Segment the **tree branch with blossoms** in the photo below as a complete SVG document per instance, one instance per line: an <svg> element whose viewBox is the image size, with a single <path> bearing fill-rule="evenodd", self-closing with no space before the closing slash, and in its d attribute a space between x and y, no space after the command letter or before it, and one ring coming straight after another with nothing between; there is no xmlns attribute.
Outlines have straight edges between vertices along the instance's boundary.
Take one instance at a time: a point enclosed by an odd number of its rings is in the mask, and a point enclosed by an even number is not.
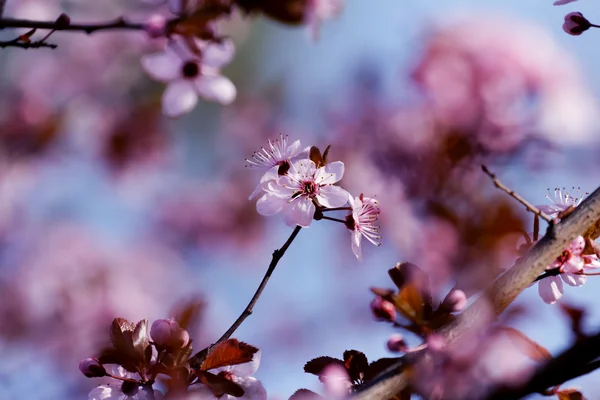
<svg viewBox="0 0 600 400"><path fill-rule="evenodd" d="M561 253L579 236L600 220L600 188L598 188L568 215L557 224L550 225L544 237L538 242L508 270L497 279L477 300L455 319L439 329L437 333L443 337L446 345L450 346L456 343L470 331L476 331L491 309L496 316L501 314L516 298L523 291L532 284ZM374 380L359 391L353 398L360 399L386 399L391 398L404 390L409 382L403 360L390 367L391 375L384 375Z"/></svg>

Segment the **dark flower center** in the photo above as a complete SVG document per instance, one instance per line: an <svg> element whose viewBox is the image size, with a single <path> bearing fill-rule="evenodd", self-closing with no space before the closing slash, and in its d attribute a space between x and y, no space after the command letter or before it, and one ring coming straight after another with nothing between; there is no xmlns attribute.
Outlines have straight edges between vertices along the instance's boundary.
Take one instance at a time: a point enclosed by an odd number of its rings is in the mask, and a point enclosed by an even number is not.
<svg viewBox="0 0 600 400"><path fill-rule="evenodd" d="M278 171L278 175L281 176L286 175L288 172L290 168L290 163L287 161L281 161L279 164Z"/></svg>
<svg viewBox="0 0 600 400"><path fill-rule="evenodd" d="M570 256L570 252L566 250L561 253L561 255L556 259L562 264L569 260Z"/></svg>
<svg viewBox="0 0 600 400"><path fill-rule="evenodd" d="M303 193L310 196L316 194L318 188L314 181L306 181L302 183Z"/></svg>
<svg viewBox="0 0 600 400"><path fill-rule="evenodd" d="M139 384L136 382L128 381L124 381L121 388L122 393L128 396L135 396L138 392L139 388Z"/></svg>
<svg viewBox="0 0 600 400"><path fill-rule="evenodd" d="M198 76L200 72L200 71L199 67L197 63L193 61L187 61L182 67L182 73L184 77L189 78L194 78Z"/></svg>

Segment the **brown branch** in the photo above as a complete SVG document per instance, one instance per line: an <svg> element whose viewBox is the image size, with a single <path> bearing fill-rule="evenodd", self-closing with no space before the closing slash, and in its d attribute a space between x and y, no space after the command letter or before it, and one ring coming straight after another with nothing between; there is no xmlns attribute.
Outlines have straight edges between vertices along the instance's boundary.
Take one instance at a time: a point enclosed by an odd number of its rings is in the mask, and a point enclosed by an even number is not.
<svg viewBox="0 0 600 400"><path fill-rule="evenodd" d="M480 166L485 174L486 173L491 179L496 187L502 190L525 206L527 210L537 215L538 215L549 223L553 223L553 219L549 216L530 203L528 201L505 185L484 165Z"/></svg>
<svg viewBox="0 0 600 400"><path fill-rule="evenodd" d="M244 321L248 317L252 314L254 307L261 295L278 263L281 259L302 228L301 226L296 226L290 236L281 248L274 251L272 255L272 259L266 272L254 295L242 313L226 332L217 341L207 348L193 355L188 361L191 367L195 369L199 368L206 357L215 346L230 338L231 336Z"/></svg>
<svg viewBox="0 0 600 400"><path fill-rule="evenodd" d="M504 311L508 305L538 277L546 268L572 241L600 219L600 188L598 188L579 205L571 214L555 225L550 225L545 236L538 242L521 258L516 262L514 266L503 274L469 307L452 322L440 329L438 333L444 336L449 345L455 343L467 332L475 330L483 319L489 314L490 307L496 316ZM378 379L357 393L355 399L390 399L408 385L408 376L401 371L386 379Z"/></svg>
<svg viewBox="0 0 600 400"><path fill-rule="evenodd" d="M0 41L0 48L13 47L25 49L44 48L49 48L54 49L58 46L55 44L48 43L44 41L24 42L18 38L13 40L7 41Z"/></svg>
<svg viewBox="0 0 600 400"><path fill-rule="evenodd" d="M60 20L52 21L38 21L22 19L4 18L0 18L0 30L7 28L19 28L42 29L61 31L80 31L89 34L97 31L106 30L113 30L117 29L126 30L144 30L144 24L140 23L132 23L127 21L122 17L121 17L111 21L100 23L80 24L66 23Z"/></svg>

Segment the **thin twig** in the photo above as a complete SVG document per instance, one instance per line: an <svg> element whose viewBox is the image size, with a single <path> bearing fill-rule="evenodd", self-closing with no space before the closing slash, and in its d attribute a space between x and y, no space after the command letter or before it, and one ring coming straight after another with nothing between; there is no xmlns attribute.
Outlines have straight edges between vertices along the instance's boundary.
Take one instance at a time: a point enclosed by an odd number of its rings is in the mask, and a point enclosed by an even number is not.
<svg viewBox="0 0 600 400"><path fill-rule="evenodd" d="M27 42L23 42L20 38L16 38L16 39L8 41L0 41L0 48L13 47L25 49L43 48L47 48L56 49L58 45L54 44L48 43L42 40L40 41Z"/></svg>
<svg viewBox="0 0 600 400"><path fill-rule="evenodd" d="M251 315L254 307L260 297L270 278L278 263L281 259L302 228L301 226L296 226L290 236L281 248L274 251L272 255L272 259L264 276L255 293L246 307L238 318L231 326L217 341L207 348L195 354L188 360L191 367L194 368L199 368L207 354L217 345L230 338L231 336L244 321L247 317Z"/></svg>
<svg viewBox="0 0 600 400"><path fill-rule="evenodd" d="M329 220L331 221L340 222L344 224L346 224L347 221L340 219L326 216L322 216L321 219Z"/></svg>
<svg viewBox="0 0 600 400"><path fill-rule="evenodd" d="M352 208L350 207L338 207L336 208L329 208L321 209L321 212L340 211L344 210L347 211L352 211Z"/></svg>
<svg viewBox="0 0 600 400"><path fill-rule="evenodd" d="M539 241L522 257L516 262L514 266L503 274L469 307L453 321L441 328L437 333L443 336L449 345L456 343L467 333L480 328L481 322L489 318L490 311L499 316L515 299L524 290L546 269L575 238L583 233L600 219L600 188L598 188L578 206L574 209L573 213L561 220L558 224L549 226L545 236ZM398 369L391 376L377 377L353 397L357 399L390 399L409 385L408 375L404 369Z"/></svg>
<svg viewBox="0 0 600 400"><path fill-rule="evenodd" d="M491 179L496 187L502 190L525 206L527 210L539 216L546 221L551 224L554 222L552 218L530 203L528 201L505 185L484 165L480 166L485 174L486 173Z"/></svg>
<svg viewBox="0 0 600 400"><path fill-rule="evenodd" d="M129 30L144 30L144 24L140 23L131 23L121 17L114 20L102 23L76 24L70 23L67 25L58 21L38 21L22 19L4 18L0 19L0 30L6 28L23 28L40 29L72 31L81 31L90 34L97 31L104 30L124 29Z"/></svg>

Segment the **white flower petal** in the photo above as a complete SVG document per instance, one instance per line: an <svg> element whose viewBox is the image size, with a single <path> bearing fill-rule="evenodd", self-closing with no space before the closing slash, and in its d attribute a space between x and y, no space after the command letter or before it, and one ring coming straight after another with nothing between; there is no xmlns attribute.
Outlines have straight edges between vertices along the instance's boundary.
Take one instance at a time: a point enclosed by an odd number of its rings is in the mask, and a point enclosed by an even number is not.
<svg viewBox="0 0 600 400"><path fill-rule="evenodd" d="M279 213L287 203L286 199L275 195L271 193L267 193L258 200L256 205L258 213L265 216L270 216Z"/></svg>
<svg viewBox="0 0 600 400"><path fill-rule="evenodd" d="M292 144L288 146L286 154L287 158L291 158L295 157L302 152L300 140L295 140Z"/></svg>
<svg viewBox="0 0 600 400"><path fill-rule="evenodd" d="M283 211L285 223L289 226L294 226L298 225L302 227L309 227L313 219L315 210L315 206L309 199L303 198L298 198L285 206Z"/></svg>
<svg viewBox="0 0 600 400"><path fill-rule="evenodd" d="M340 161L336 161L328 164L324 167L318 169L315 179L316 183L322 185L329 184L333 184L341 180L344 174L345 168L344 163Z"/></svg>
<svg viewBox="0 0 600 400"><path fill-rule="evenodd" d="M215 101L225 105L232 103L235 99L237 94L236 88L232 82L226 77L219 75L214 76L200 75L194 82L198 93L204 98L211 101Z"/></svg>
<svg viewBox="0 0 600 400"><path fill-rule="evenodd" d="M347 204L349 196L348 192L340 187L331 185L327 185L320 188L319 193L316 197L320 205L325 207L332 208L341 207Z"/></svg>
<svg viewBox="0 0 600 400"><path fill-rule="evenodd" d="M250 202L251 201L262 193L264 192L262 186L259 184L258 183L254 190L249 197Z"/></svg>
<svg viewBox="0 0 600 400"><path fill-rule="evenodd" d="M253 355L252 361L245 363L232 366L232 367L230 372L234 375L241 378L249 377L255 373L260 365L261 352L259 351Z"/></svg>
<svg viewBox="0 0 600 400"><path fill-rule="evenodd" d="M124 394L117 388L105 386L99 386L91 390L88 396L88 400L118 400Z"/></svg>
<svg viewBox="0 0 600 400"><path fill-rule="evenodd" d="M162 108L165 115L172 118L176 118L189 112L194 108L197 103L197 94L193 85L192 82L185 80L177 80L170 83L163 94L162 101Z"/></svg>
<svg viewBox="0 0 600 400"><path fill-rule="evenodd" d="M145 72L153 79L160 82L167 83L181 77L182 73L182 67L183 61L175 54L167 48L164 52L146 55L141 58L141 65Z"/></svg>
<svg viewBox="0 0 600 400"><path fill-rule="evenodd" d="M352 231L351 232L351 247L353 252L359 261L363 260L362 259L361 242L362 236L360 232L356 230Z"/></svg>
<svg viewBox="0 0 600 400"><path fill-rule="evenodd" d="M562 273L561 276L564 282L571 286L581 286L586 283L587 279L587 277L583 275L570 273Z"/></svg>
<svg viewBox="0 0 600 400"><path fill-rule="evenodd" d="M235 47L234 42L230 39L225 39L220 43L210 42L204 47L202 54L202 64L219 70L223 65L230 63L234 56L235 52Z"/></svg>
<svg viewBox="0 0 600 400"><path fill-rule="evenodd" d="M228 400L267 400L267 396L266 391L259 380L255 378L251 377L242 378L234 377L234 382L241 386L244 391L244 395L241 397L235 397L228 395Z"/></svg>
<svg viewBox="0 0 600 400"><path fill-rule="evenodd" d="M560 278L556 276L549 276L551 277L544 278L538 282L538 291L540 296L545 303L549 304L553 304L562 297L563 291L563 286L562 282Z"/></svg>

